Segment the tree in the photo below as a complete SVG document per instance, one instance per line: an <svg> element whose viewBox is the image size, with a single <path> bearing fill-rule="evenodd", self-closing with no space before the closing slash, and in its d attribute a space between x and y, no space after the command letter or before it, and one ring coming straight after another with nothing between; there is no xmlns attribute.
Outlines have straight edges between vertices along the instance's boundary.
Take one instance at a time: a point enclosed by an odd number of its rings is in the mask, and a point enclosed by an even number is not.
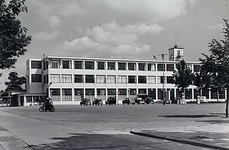
<svg viewBox="0 0 229 150"><path fill-rule="evenodd" d="M18 73L16 72L10 72L9 75L8 79L10 80L9 82L5 82L6 88L7 91L8 89L15 90L20 90L24 89L22 87L22 85L26 83L26 78L22 76L23 77L18 77Z"/></svg>
<svg viewBox="0 0 229 150"><path fill-rule="evenodd" d="M227 88L227 92L226 109L226 117L228 117L228 110L229 90L229 44L229 25L228 20L224 19L223 19L225 23L226 27L224 28L222 34L223 32L224 39L220 40L212 39L212 40L209 44L210 51L209 49L210 54L209 56L205 54L202 55L205 56L205 59L201 59L204 69L206 75L207 74L209 76L210 82L210 87L214 89L214 88L217 89Z"/></svg>
<svg viewBox="0 0 229 150"><path fill-rule="evenodd" d="M184 93L184 89L190 85L192 85L193 82L193 78L194 76L191 69L187 66L185 61L184 60L180 60L180 62L176 64L176 69L173 74L174 80L174 84L179 88L181 88L182 93Z"/></svg>
<svg viewBox="0 0 229 150"><path fill-rule="evenodd" d="M28 50L24 47L26 47L30 44L31 40L31 36L27 35L27 28L21 26L21 22L17 19L18 15L22 12L27 12L27 8L25 5L25 0L12 0L7 4L5 0L0 0L0 59L0 69L8 69L13 68L15 63L17 62L17 58L22 55Z"/></svg>

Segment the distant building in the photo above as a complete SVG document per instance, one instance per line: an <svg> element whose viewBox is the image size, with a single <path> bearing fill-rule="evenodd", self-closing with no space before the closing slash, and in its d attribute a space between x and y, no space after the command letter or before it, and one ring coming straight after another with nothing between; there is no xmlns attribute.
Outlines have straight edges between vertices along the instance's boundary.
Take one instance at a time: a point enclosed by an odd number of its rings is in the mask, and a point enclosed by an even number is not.
<svg viewBox="0 0 229 150"><path fill-rule="evenodd" d="M91 99L100 98L104 101L110 96L114 96L118 100L117 103L121 104L122 99L126 97L134 97L138 94L147 94L154 99L158 100L162 99L162 90L165 89L166 93L166 99L174 100L178 97L181 97L181 91L172 83L173 79L172 75L176 64L179 60L183 58L183 48L179 48L176 46L169 49L169 60L144 60L122 59L94 58L70 57L47 56L41 59L31 59L27 60L27 83L26 87L27 91L24 104L29 105L32 103L41 101L45 97L51 97L55 104L79 104L82 97ZM185 91L185 98L190 101L194 101L197 96L197 90L195 86L189 86ZM208 90L203 90L201 95L206 96L206 99L217 99L218 94L216 92ZM197 73L200 69L200 62L186 62L191 69ZM221 91L219 94L219 99L225 99L225 91Z"/></svg>

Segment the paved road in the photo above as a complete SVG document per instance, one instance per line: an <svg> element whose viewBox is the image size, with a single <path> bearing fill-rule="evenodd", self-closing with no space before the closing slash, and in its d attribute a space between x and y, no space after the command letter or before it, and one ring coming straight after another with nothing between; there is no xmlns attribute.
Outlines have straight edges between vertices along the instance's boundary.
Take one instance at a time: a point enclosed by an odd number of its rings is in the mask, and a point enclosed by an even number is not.
<svg viewBox="0 0 229 150"><path fill-rule="evenodd" d="M216 121L223 117L224 109L224 104L190 105L162 105L156 104L154 105L136 105L100 106L56 106L57 111L53 113L48 112L40 113L37 106L27 107L0 108L0 116L1 120L0 125L8 130L11 134L16 136L29 145L34 149L160 149L206 149L204 148L189 145L151 138L143 137L131 134L129 132L136 129L147 129L177 126L181 126L181 127L193 125L200 127L205 125L212 120Z"/></svg>

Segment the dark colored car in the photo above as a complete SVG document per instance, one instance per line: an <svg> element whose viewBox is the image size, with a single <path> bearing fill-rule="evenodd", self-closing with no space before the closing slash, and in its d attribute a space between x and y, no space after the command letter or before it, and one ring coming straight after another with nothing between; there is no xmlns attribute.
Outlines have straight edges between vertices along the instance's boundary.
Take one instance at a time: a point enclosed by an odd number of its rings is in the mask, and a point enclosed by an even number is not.
<svg viewBox="0 0 229 150"><path fill-rule="evenodd" d="M135 103L138 104L144 104L145 103L143 99L140 97L135 97L134 100Z"/></svg>
<svg viewBox="0 0 229 150"><path fill-rule="evenodd" d="M146 97L144 101L145 101L146 104L154 104L153 98L149 97Z"/></svg>
<svg viewBox="0 0 229 150"><path fill-rule="evenodd" d="M93 102L91 103L94 105L103 105L103 101L101 99L95 98Z"/></svg>
<svg viewBox="0 0 229 150"><path fill-rule="evenodd" d="M107 105L116 105L116 98L114 97L108 97L107 101L104 103Z"/></svg>
<svg viewBox="0 0 229 150"><path fill-rule="evenodd" d="M130 99L128 98L126 98L123 100L122 101L123 106L125 104L129 105L130 103Z"/></svg>
<svg viewBox="0 0 229 150"><path fill-rule="evenodd" d="M80 105L91 105L91 100L88 98L85 98L81 99Z"/></svg>

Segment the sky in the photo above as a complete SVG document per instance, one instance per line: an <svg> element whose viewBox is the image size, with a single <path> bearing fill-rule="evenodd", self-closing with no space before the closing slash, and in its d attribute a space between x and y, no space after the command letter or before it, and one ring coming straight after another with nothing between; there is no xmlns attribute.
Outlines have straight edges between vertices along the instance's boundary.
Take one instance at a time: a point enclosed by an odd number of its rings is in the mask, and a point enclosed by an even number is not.
<svg viewBox="0 0 229 150"><path fill-rule="evenodd" d="M26 60L30 58L41 58L44 56L60 56L104 58L120 58L143 59L153 59L152 55L164 54L168 53L168 49L172 47L176 44L180 47L184 48L184 57L185 61L198 61L198 58L202 57L202 53L207 54L209 53L208 45L213 38L219 40L223 39L222 30L225 25L223 18L229 19L229 0L27 0L25 5L29 8L27 13L22 13L18 18L24 27L28 28L28 34L32 36L32 43L27 47L27 51L24 56L19 57L14 69L0 71L4 74L0 79L0 90L5 88L4 82L8 80L8 74L13 71L18 72L19 76L25 76L26 72Z"/></svg>

